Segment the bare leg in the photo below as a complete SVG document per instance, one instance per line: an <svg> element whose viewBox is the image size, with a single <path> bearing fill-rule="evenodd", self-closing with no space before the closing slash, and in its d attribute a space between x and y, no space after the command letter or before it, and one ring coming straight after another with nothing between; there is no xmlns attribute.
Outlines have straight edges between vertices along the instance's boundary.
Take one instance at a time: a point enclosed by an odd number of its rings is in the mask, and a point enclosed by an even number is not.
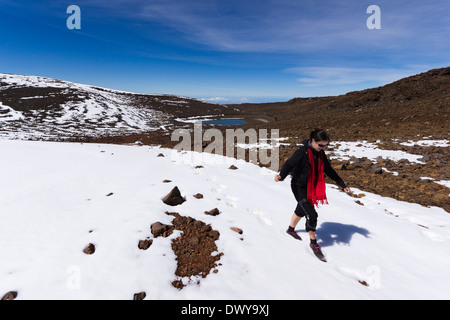
<svg viewBox="0 0 450 320"><path fill-rule="evenodd" d="M301 219L302 218L298 216L294 213L291 218L290 227L295 228ZM315 231L308 231L311 240L316 240L316 235Z"/></svg>
<svg viewBox="0 0 450 320"><path fill-rule="evenodd" d="M297 225L301 218L301 217L298 216L294 213L291 218L290 226L295 229L296 225Z"/></svg>

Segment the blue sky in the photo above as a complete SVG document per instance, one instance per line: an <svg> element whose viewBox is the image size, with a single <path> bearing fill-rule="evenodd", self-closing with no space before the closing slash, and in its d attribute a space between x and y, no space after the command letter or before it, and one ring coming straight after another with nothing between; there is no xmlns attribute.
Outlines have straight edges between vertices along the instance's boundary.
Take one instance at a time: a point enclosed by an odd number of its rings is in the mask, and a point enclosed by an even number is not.
<svg viewBox="0 0 450 320"><path fill-rule="evenodd" d="M450 65L450 1L446 0L369 0L308 0L304 1L292 0L161 0L139 1L134 0L36 1L0 0L0 72L37 75L133 92L175 94L224 103L283 101L296 97L305 97L335 95L383 85L407 76ZM71 4L81 8L81 30L69 30L65 24L70 15L66 11ZM370 5L377 5L381 10L381 29L369 30L365 23L371 15L365 12Z"/></svg>

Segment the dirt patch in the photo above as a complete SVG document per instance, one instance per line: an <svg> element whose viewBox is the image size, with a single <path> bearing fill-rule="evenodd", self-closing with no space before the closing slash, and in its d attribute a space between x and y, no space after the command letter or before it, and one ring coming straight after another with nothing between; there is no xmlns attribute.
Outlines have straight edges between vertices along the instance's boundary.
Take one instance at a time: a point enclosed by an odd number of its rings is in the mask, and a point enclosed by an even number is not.
<svg viewBox="0 0 450 320"><path fill-rule="evenodd" d="M217 273L218 262L223 253L217 253L217 248L215 241L219 239L220 233L212 228L212 227L199 220L189 217L182 216L175 212L166 212L166 214L175 217L172 222L172 225L164 225L158 222L152 224L152 231L157 228L165 231L156 233L156 236L161 236L166 237L173 233L174 229L183 232L180 236L172 240L172 249L177 257L177 268L175 274L177 278L172 283L173 286L181 290L188 282L196 281L198 283L200 278L204 278L212 272Z"/></svg>

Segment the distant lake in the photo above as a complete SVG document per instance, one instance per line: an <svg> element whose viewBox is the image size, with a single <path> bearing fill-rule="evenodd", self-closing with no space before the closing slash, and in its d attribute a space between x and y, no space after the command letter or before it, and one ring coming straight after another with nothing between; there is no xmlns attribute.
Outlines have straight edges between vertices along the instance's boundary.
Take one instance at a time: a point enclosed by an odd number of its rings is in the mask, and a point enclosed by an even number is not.
<svg viewBox="0 0 450 320"><path fill-rule="evenodd" d="M219 120L214 120L202 121L202 124L217 125L242 125L247 124L247 121L246 121L239 119L217 119Z"/></svg>

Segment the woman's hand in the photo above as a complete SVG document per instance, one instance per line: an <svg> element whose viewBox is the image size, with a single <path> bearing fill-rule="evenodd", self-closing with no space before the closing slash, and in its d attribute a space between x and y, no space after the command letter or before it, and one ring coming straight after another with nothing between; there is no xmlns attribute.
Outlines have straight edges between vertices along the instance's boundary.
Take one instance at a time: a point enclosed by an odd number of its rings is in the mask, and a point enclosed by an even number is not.
<svg viewBox="0 0 450 320"><path fill-rule="evenodd" d="M276 181L274 182L279 182L281 180L281 176L277 174L278 175L276 175L274 180Z"/></svg>
<svg viewBox="0 0 450 320"><path fill-rule="evenodd" d="M345 187L347 188L343 189L347 194L352 195L353 193L349 187Z"/></svg>

